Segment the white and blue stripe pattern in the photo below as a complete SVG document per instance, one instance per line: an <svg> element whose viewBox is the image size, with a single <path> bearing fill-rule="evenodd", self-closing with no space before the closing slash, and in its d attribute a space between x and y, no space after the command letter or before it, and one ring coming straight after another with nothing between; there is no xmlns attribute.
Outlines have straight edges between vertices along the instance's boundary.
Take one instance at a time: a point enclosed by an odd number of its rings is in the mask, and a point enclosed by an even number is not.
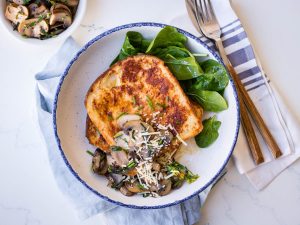
<svg viewBox="0 0 300 225"><path fill-rule="evenodd" d="M265 85L265 81L264 76L262 72L258 66L255 59L255 55L251 45L243 28L239 20L238 19L234 21L221 28L222 33L221 38L227 55L229 60L235 69L239 76L247 91L251 91ZM210 47L216 49L215 45L211 40L201 35L200 39L206 43Z"/></svg>

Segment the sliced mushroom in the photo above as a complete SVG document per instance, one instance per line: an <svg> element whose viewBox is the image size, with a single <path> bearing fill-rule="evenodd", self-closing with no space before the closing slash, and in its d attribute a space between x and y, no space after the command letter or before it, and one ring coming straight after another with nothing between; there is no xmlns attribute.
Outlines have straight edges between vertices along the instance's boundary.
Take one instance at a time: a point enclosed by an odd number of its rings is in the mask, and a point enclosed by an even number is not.
<svg viewBox="0 0 300 225"><path fill-rule="evenodd" d="M152 167L152 168L154 171L158 171L158 173L161 169L161 167L159 163L155 162L153 162Z"/></svg>
<svg viewBox="0 0 300 225"><path fill-rule="evenodd" d="M163 145L169 145L173 139L174 137L172 133L170 131L166 130L167 131L162 131L161 136L162 134L163 139L162 137Z"/></svg>
<svg viewBox="0 0 300 225"><path fill-rule="evenodd" d="M172 182L168 179L164 179L166 180L162 180L161 183L162 187L158 190L158 194L161 196L167 195L171 190L172 184Z"/></svg>
<svg viewBox="0 0 300 225"><path fill-rule="evenodd" d="M123 195L127 196L131 196L135 194L134 193L130 191L124 186L123 185L120 189L120 191Z"/></svg>
<svg viewBox="0 0 300 225"><path fill-rule="evenodd" d="M15 24L20 23L28 18L29 13L27 8L25 6L13 4L8 4L6 8L5 15L6 18L11 21Z"/></svg>
<svg viewBox="0 0 300 225"><path fill-rule="evenodd" d="M18 32L22 35L29 37L31 37L40 38L41 36L49 31L49 29L48 25L45 20L41 20L38 18L35 18L31 19L25 20L19 24L18 28Z"/></svg>
<svg viewBox="0 0 300 225"><path fill-rule="evenodd" d="M108 170L108 165L106 157L106 154L98 148L97 148L94 154L92 161L92 170L96 173L102 175L106 174Z"/></svg>
<svg viewBox="0 0 300 225"><path fill-rule="evenodd" d="M132 183L128 182L125 183L125 187L131 192L135 193L139 193L144 191L146 190L142 190L139 186L139 183L136 181Z"/></svg>
<svg viewBox="0 0 300 225"><path fill-rule="evenodd" d="M159 188L157 185L151 185L149 190L152 192L157 192Z"/></svg>
<svg viewBox="0 0 300 225"><path fill-rule="evenodd" d="M70 11L69 7L64 4L60 3L56 3L50 8L50 12L52 13L56 10L59 9L63 9L67 11L71 14L71 9Z"/></svg>
<svg viewBox="0 0 300 225"><path fill-rule="evenodd" d="M111 155L115 161L116 161L117 165L122 166L127 165L129 161L127 152L126 152L122 150L120 151L113 151L112 150Z"/></svg>
<svg viewBox="0 0 300 225"><path fill-rule="evenodd" d="M32 3L28 6L29 12L30 10L30 15L34 15L35 11L39 8L38 4L34 3Z"/></svg>
<svg viewBox="0 0 300 225"><path fill-rule="evenodd" d="M107 159L108 165L112 166L116 164L116 162L114 158L109 154L107 154Z"/></svg>
<svg viewBox="0 0 300 225"><path fill-rule="evenodd" d="M141 122L141 117L137 115L133 114L126 114L117 119L117 123L118 125L122 130L115 135L115 139L116 145L128 150L133 150L133 147L137 145L135 144L143 140L139 137L141 140L134 140L138 137L137 136L136 136L139 132L144 131L144 127L141 124L143 123L145 127L149 127L149 129L152 128L148 124Z"/></svg>
<svg viewBox="0 0 300 225"><path fill-rule="evenodd" d="M72 23L72 17L70 13L67 10L63 9L55 9L57 10L53 10L53 14L50 16L50 20L49 23L51 26L57 23L63 23L63 24L65 28L70 26Z"/></svg>
<svg viewBox="0 0 300 225"><path fill-rule="evenodd" d="M144 140L143 135L142 137L141 133L146 131L151 132L155 131L153 129L149 124L145 123L140 120L126 120L127 122L123 124L122 129L124 130L119 132L115 135L115 139L116 145L128 150L131 151L136 150L133 148L141 146ZM131 117L134 118L136 117Z"/></svg>
<svg viewBox="0 0 300 225"><path fill-rule="evenodd" d="M62 2L71 7L74 7L78 5L79 1L80 0L60 0L60 2Z"/></svg>
<svg viewBox="0 0 300 225"><path fill-rule="evenodd" d="M121 128L124 126L125 122L126 123L129 121L133 121L131 120L137 121L141 120L141 117L139 115L133 114L126 114L122 116L121 116L117 119L117 123L120 129Z"/></svg>
<svg viewBox="0 0 300 225"><path fill-rule="evenodd" d="M129 150L133 145L133 144L130 140L130 139L129 135L127 135L123 132L125 131L121 131L116 134L114 139L116 143L116 146L119 146L124 149Z"/></svg>
<svg viewBox="0 0 300 225"><path fill-rule="evenodd" d="M44 16L45 19L49 19L50 17L50 13L49 11L44 4L43 4L39 6L37 5L39 4L33 3L28 6L30 13L30 15L36 18L42 16Z"/></svg>
<svg viewBox="0 0 300 225"><path fill-rule="evenodd" d="M108 182L108 186L112 188L119 189L122 185L123 187L124 179L123 175L111 173L109 173L107 177L109 181Z"/></svg>
<svg viewBox="0 0 300 225"><path fill-rule="evenodd" d="M138 133L144 132L148 131L146 132L154 132L154 130L152 126L146 123L139 120L131 120L127 122L126 122L123 127L123 129L125 133L134 130Z"/></svg>
<svg viewBox="0 0 300 225"><path fill-rule="evenodd" d="M64 25L63 23L56 23L55 25L51 26L51 30L53 30L62 29ZM98 132L100 131L96 131L99 133L99 136L102 134Z"/></svg>

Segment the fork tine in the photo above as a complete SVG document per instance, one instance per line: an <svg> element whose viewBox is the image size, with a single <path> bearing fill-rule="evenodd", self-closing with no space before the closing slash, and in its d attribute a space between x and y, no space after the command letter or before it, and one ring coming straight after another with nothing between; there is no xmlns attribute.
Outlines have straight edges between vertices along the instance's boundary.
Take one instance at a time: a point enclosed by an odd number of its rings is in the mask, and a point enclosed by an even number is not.
<svg viewBox="0 0 300 225"><path fill-rule="evenodd" d="M194 0L194 4L196 11L196 16L198 21L200 25L201 26L202 26L204 21L203 19L202 8L200 11L200 5L202 4L199 4L199 0Z"/></svg>
<svg viewBox="0 0 300 225"><path fill-rule="evenodd" d="M204 19L203 18L204 22L209 22L209 17L207 7L205 1L206 0L200 0L201 11L202 11Z"/></svg>
<svg viewBox="0 0 300 225"><path fill-rule="evenodd" d="M192 18L189 12L189 15L194 25L198 31L199 33L203 35L200 25L196 10L196 8L194 0L186 0L186 3L188 11L189 11L189 9L192 14Z"/></svg>
<svg viewBox="0 0 300 225"><path fill-rule="evenodd" d="M214 12L213 7L210 0L207 0L208 4L208 8L210 12L211 18L213 20L216 22L217 20Z"/></svg>

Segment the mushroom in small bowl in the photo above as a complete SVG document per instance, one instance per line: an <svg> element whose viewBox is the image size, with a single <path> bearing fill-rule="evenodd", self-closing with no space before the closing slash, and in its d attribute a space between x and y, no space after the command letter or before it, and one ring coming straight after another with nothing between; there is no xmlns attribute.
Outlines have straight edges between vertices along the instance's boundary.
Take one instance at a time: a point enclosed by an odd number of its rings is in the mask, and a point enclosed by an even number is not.
<svg viewBox="0 0 300 225"><path fill-rule="evenodd" d="M34 39L33 42L40 42L50 38L63 36L66 37L70 35L80 23L85 11L86 4L86 0L6 0L1 6L4 19L3 23L7 28L11 27L10 30L14 35L19 37L19 39Z"/></svg>

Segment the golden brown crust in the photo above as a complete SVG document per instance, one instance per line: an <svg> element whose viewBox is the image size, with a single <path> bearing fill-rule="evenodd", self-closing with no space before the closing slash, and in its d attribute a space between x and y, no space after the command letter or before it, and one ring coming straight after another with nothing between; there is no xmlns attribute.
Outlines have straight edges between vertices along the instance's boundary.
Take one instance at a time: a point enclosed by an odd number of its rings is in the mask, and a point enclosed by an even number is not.
<svg viewBox="0 0 300 225"><path fill-rule="evenodd" d="M113 137L119 129L116 122L118 117L123 113L134 114L140 114L143 120L153 117L153 112L160 112L157 116L157 122L164 125L171 124L177 131L183 140L193 137L199 133L202 129L201 116L198 110L198 115L194 112L195 108L181 88L179 83L169 70L164 64L164 62L156 57L147 55L136 55L138 56L129 57L115 64L101 75L92 85L86 96L85 104L89 116L93 124L95 125L109 145L115 145Z"/></svg>
<svg viewBox="0 0 300 225"><path fill-rule="evenodd" d="M110 151L110 147L107 143L103 137L94 125L88 116L87 115L86 122L86 136L89 141L90 144L95 146L99 148L103 151L109 153Z"/></svg>
<svg viewBox="0 0 300 225"><path fill-rule="evenodd" d="M197 118L202 119L202 118L204 111L202 107L197 103L192 100L190 100L191 104L193 108L193 110L195 113L197 117ZM201 132L200 130L199 132Z"/></svg>

